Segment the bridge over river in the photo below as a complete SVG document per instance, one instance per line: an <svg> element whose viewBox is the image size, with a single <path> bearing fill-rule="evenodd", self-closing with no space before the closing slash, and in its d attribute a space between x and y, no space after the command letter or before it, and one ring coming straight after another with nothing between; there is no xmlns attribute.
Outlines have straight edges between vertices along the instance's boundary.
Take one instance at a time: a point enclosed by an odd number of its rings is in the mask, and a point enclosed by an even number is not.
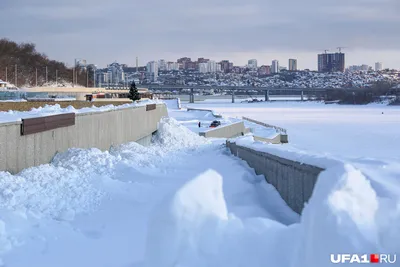
<svg viewBox="0 0 400 267"><path fill-rule="evenodd" d="M189 102L194 104L194 98L195 96L194 91L197 90L211 90L211 89L223 91L230 91L232 98L232 103L236 102L235 101L235 92L242 94L246 92L250 95L249 91L250 92L257 92L257 95L265 95L265 101L269 101L271 96L300 96L301 100L304 101L306 96L307 98L314 97L325 97L328 91L333 89L323 88L281 88L267 87L245 86L218 86L196 85L168 85L146 84L141 84L140 87L145 87L154 92L161 91L175 91L190 90L190 95ZM335 88L341 90L346 90L352 92L362 90L362 88Z"/></svg>

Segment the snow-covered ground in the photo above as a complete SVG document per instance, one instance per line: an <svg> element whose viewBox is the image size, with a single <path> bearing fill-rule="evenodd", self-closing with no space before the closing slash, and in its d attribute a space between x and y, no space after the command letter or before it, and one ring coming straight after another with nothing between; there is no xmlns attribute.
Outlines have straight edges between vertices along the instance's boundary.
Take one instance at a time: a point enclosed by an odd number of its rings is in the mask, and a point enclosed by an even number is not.
<svg viewBox="0 0 400 267"><path fill-rule="evenodd" d="M57 155L51 164L27 169L15 176L0 171L0 266L25 267L103 266L108 267L203 267L240 266L318 267L331 266L330 253L400 253L400 197L399 164L395 160L391 164L362 158L356 163L343 162L320 155L318 161L330 168L321 174L312 197L300 218L287 207L275 189L266 183L263 176L257 176L246 163L228 153L222 139L206 140L182 125L179 121L198 120L207 113L170 110L170 115L177 118L164 118L150 148L131 143L115 147L108 152L102 152L96 149L73 149ZM295 148L278 145L266 147L288 156L300 153ZM246 137L242 139L243 144L262 146ZM386 176L382 176L379 168L385 169ZM281 123L266 122L285 127Z"/></svg>
<svg viewBox="0 0 400 267"><path fill-rule="evenodd" d="M5 112L0 111L0 123L4 122L8 122L21 121L21 119L28 118L46 116L59 114L66 113L81 113L102 112L106 111L122 109L137 106L143 106L148 104L152 104L163 103L162 101L156 100L145 100L138 103L130 103L116 106L112 105L108 105L99 107L94 106L80 109L76 109L72 106L68 106L67 108L61 108L60 104L47 105L37 108L33 108L29 111L16 111L12 110Z"/></svg>
<svg viewBox="0 0 400 267"><path fill-rule="evenodd" d="M239 117L245 116L257 120L284 128L288 130L289 143L299 149L312 152L344 158L392 158L400 160L400 108L396 106L387 106L379 104L372 104L364 106L336 105L337 104L327 105L316 102L276 102L254 103L209 103L205 102L185 105L191 107L211 109L226 116Z"/></svg>

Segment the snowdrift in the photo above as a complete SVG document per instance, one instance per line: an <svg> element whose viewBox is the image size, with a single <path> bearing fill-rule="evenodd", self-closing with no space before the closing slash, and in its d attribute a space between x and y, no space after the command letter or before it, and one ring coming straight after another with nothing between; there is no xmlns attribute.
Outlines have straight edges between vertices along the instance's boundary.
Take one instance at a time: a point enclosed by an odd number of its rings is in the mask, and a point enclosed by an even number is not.
<svg viewBox="0 0 400 267"><path fill-rule="evenodd" d="M316 267L331 266L330 253L400 253L400 193L395 196L379 195L364 175L353 166L345 164L331 168L320 175L313 196L303 212L301 222L287 226L265 218L240 219L230 214L226 207L223 191L222 178L219 174L211 170L205 172L189 182L173 195L165 199L154 211L149 225L146 249L145 267L166 266L189 266L193 267L208 266L245 266Z"/></svg>

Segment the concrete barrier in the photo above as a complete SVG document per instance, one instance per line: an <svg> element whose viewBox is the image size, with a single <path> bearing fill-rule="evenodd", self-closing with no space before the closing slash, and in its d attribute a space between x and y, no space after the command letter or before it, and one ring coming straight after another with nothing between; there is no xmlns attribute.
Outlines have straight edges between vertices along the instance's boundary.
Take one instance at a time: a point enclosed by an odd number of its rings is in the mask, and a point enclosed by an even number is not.
<svg viewBox="0 0 400 267"><path fill-rule="evenodd" d="M151 140L151 136L157 129L158 123L162 117L168 116L166 105L162 104L157 106L154 110L146 111L146 106L133 107L111 111L75 114L75 125L37 133L28 135L21 135L21 122L3 123L0 124L0 171L8 171L11 173L17 173L26 168L43 164L49 163L56 153L65 151L70 148L98 148L102 150L108 150L111 146L136 141L144 145L148 145Z"/></svg>
<svg viewBox="0 0 400 267"><path fill-rule="evenodd" d="M208 109L190 108L187 108L187 111L202 111L211 112L214 116L214 117L218 118L222 118L222 115L218 114L214 114L216 113L212 110Z"/></svg>
<svg viewBox="0 0 400 267"><path fill-rule="evenodd" d="M283 199L291 209L299 214L303 211L304 205L310 198L319 175L324 169L319 167L298 162L273 155L269 153L257 151L253 149L238 145L234 142L228 140L226 144L232 154L247 162L250 167L254 168L258 175L264 175L267 182L273 185L277 190Z"/></svg>
<svg viewBox="0 0 400 267"><path fill-rule="evenodd" d="M231 138L240 136L246 134L249 130L245 128L244 123L243 121L242 121L230 124L216 127L211 130L203 131L204 132L199 132L199 135L208 138Z"/></svg>
<svg viewBox="0 0 400 267"><path fill-rule="evenodd" d="M262 142L265 142L273 144L279 144L283 143L281 141L281 135L279 134L277 135L273 138L269 138L261 137L254 135L253 136L254 140Z"/></svg>
<svg viewBox="0 0 400 267"><path fill-rule="evenodd" d="M243 120L246 120L253 123L263 126L267 128L274 128L279 134L279 142L276 142L275 138L273 139L264 138L265 140L270 142L274 144L279 143L288 143L288 139L287 130L283 128L272 125L267 124L247 117L242 117ZM261 142L263 138L258 137Z"/></svg>

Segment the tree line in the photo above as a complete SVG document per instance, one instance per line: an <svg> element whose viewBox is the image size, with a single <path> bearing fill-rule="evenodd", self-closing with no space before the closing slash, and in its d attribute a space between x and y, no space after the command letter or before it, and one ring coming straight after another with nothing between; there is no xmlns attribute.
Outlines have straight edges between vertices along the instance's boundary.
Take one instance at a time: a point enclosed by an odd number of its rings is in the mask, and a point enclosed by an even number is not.
<svg viewBox="0 0 400 267"><path fill-rule="evenodd" d="M389 80L381 80L373 83L368 87L360 89L354 90L332 89L327 90L326 100L329 101L339 100L343 104L367 104L372 102L379 101L381 96L397 96L395 102L398 102L400 96L399 94L400 92L394 88L397 84Z"/></svg>
<svg viewBox="0 0 400 267"><path fill-rule="evenodd" d="M44 54L36 51L36 45L32 43L17 43L7 39L0 39L0 79L5 80L20 87L23 86L37 86L35 85L42 86L46 84L46 80L49 83L54 83L57 81L60 83L72 83L83 86L87 86L87 75L89 78L88 80L89 86L93 86L93 75L89 71L88 76L85 69L80 69L74 72L74 68L68 68L65 63L50 59Z"/></svg>

